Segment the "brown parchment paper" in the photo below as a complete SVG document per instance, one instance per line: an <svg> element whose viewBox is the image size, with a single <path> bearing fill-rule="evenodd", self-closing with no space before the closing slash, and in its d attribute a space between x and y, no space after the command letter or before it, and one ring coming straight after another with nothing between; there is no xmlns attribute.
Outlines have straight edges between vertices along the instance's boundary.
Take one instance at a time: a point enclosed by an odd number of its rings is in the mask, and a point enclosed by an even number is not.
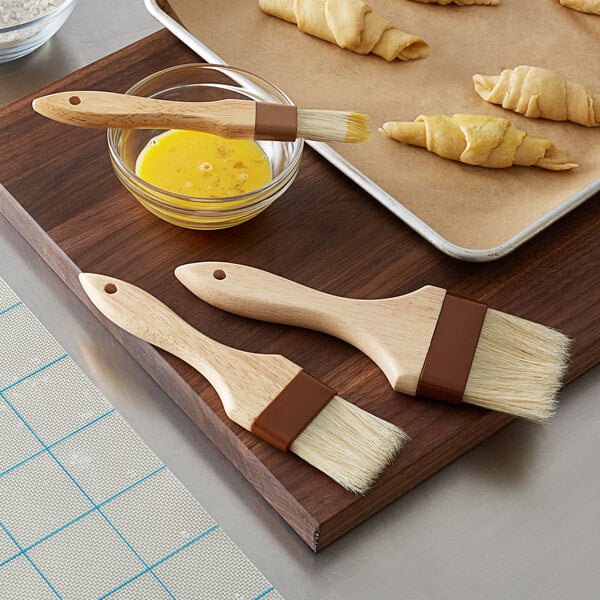
<svg viewBox="0 0 600 600"><path fill-rule="evenodd" d="M414 61L389 63L379 57L359 55L300 32L294 25L262 13L256 0L168 0L184 27L230 65L250 70L280 86L301 108L349 109L370 114L374 138L362 144L331 144L334 149L362 172L451 243L466 249L488 249L501 245L578 192L600 178L600 129L525 117L485 102L473 91L472 74L479 73L493 75L522 64L550 68L600 93L600 17L568 10L556 0L501 0L501 5L467 7L426 5L408 0L371 0L372 8L404 31L419 35L431 45L430 57ZM486 169L443 159L420 148L412 147L390 140L376 130L385 120L412 120L420 114L462 113L501 115L532 135L553 139L558 147L568 151L580 166L569 172L551 172L536 168Z"/></svg>

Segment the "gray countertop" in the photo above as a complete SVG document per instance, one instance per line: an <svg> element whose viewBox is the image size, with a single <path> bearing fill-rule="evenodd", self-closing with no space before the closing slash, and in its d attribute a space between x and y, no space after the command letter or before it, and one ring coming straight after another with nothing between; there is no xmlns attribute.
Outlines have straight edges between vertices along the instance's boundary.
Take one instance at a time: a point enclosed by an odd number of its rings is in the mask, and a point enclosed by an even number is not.
<svg viewBox="0 0 600 600"><path fill-rule="evenodd" d="M0 273L109 399L286 599L363 599L558 600L599 598L600 578L600 372L596 366L562 391L559 414L544 427L516 421L316 556L309 549L167 397L4 219L0 217ZM52 40L28 57L0 66L0 104L7 103L154 31L161 27L147 12L142 1L81 0L69 20Z"/></svg>

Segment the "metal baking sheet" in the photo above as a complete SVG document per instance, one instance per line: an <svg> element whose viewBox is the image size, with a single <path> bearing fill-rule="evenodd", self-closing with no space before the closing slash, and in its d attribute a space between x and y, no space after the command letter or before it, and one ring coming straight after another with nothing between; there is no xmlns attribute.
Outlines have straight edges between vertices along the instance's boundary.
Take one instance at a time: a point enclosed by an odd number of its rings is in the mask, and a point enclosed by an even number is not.
<svg viewBox="0 0 600 600"><path fill-rule="evenodd" d="M450 256L461 260L475 262L485 262L498 259L508 254L581 204L600 190L600 178L580 189L506 240L499 244L484 248L467 247L454 243L419 217L398 199L387 192L375 181L364 173L351 162L327 144L316 142L307 142L310 146L395 215L439 250ZM148 12L203 59L209 62L226 64L225 60L214 51L193 35L182 25L166 0L144 0ZM506 117L512 120L515 113L507 113ZM474 10L482 10L481 6Z"/></svg>

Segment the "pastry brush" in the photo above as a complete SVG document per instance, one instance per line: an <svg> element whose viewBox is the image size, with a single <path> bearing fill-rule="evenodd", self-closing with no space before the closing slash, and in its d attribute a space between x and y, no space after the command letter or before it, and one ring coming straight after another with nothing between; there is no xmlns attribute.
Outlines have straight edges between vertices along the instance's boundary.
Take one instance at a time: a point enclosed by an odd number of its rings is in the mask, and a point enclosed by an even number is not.
<svg viewBox="0 0 600 600"><path fill-rule="evenodd" d="M566 369L570 340L557 330L489 308L485 304L454 295L439 287L427 286L403 296L372 300L344 298L323 293L261 270L236 264L217 262L202 262L178 267L175 272L178 279L197 296L215 306L243 316L318 330L340 338L360 349L378 365L396 391L456 403L464 402L536 421L544 421L554 413L557 393Z"/></svg>
<svg viewBox="0 0 600 600"><path fill-rule="evenodd" d="M282 356L251 353L232 348L215 341L202 334L153 296L132 284L101 274L81 273L80 282L93 304L109 319L130 333L178 357L200 372L217 391L228 418L283 451L289 450L326 474L345 488L355 493L365 493L408 440L408 436L398 427L363 410L338 396L335 391L303 371L301 367Z"/></svg>
<svg viewBox="0 0 600 600"><path fill-rule="evenodd" d="M76 126L94 128L149 129L171 129L194 130L215 134L225 138L290 141L300 138L317 141L359 142L370 138L369 121L367 115L349 111L300 109L293 105L257 102L249 100L230 99L208 102L182 102L100 91L64 91L37 98L31 103L35 111L53 120Z"/></svg>

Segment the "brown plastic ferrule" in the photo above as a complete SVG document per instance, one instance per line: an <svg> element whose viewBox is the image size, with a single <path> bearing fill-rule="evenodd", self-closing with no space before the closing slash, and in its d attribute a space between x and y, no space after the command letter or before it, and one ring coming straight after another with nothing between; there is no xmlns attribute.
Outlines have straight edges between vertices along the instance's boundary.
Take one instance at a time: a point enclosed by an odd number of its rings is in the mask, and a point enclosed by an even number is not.
<svg viewBox="0 0 600 600"><path fill-rule="evenodd" d="M258 416L251 427L251 432L280 450L287 451L296 438L312 421L337 393L318 380L301 370L279 394Z"/></svg>
<svg viewBox="0 0 600 600"><path fill-rule="evenodd" d="M417 395L452 403L461 403L477 347L487 308L486 304L458 296L447 292L445 296L432 339L424 362L416 392Z"/></svg>
<svg viewBox="0 0 600 600"><path fill-rule="evenodd" d="M292 105L286 105L271 103L265 103L257 102L255 114L255 127L254 140L261 140L294 141L297 137L297 107Z"/></svg>

